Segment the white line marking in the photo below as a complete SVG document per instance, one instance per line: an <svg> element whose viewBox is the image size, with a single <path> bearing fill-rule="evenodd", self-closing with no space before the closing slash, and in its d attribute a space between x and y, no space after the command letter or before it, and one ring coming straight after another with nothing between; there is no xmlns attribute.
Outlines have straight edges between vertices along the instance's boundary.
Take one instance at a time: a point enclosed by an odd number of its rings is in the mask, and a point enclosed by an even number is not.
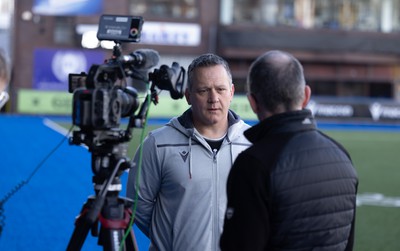
<svg viewBox="0 0 400 251"><path fill-rule="evenodd" d="M44 117L43 122L46 126L59 133L65 136L65 137L69 137L70 135L70 133L68 133L68 130L61 126L49 119L45 118Z"/></svg>
<svg viewBox="0 0 400 251"><path fill-rule="evenodd" d="M382 194L378 193L363 193L365 194L361 194L357 195L357 206L371 206L390 207L400 207L400 197L387 197Z"/></svg>
<svg viewBox="0 0 400 251"><path fill-rule="evenodd" d="M43 120L44 125L45 125L51 129L59 133L65 137L67 138L71 137L72 133L71 135L72 132L71 132L53 121L49 119L45 118ZM79 146L86 148L84 149L88 149L88 147L87 146L82 144L82 145Z"/></svg>

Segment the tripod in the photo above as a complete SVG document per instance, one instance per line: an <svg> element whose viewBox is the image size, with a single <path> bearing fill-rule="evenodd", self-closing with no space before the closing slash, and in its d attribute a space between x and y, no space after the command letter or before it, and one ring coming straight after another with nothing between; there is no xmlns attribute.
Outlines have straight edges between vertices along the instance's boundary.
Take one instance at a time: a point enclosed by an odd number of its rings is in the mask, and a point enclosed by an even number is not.
<svg viewBox="0 0 400 251"><path fill-rule="evenodd" d="M75 222L75 228L68 245L67 251L72 251L81 250L90 229L93 236L99 236L98 244L103 246L103 250L115 251L119 250L124 234L128 228L132 213L131 208L133 201L127 198L122 198L118 196L122 186L119 178L125 169L130 168L130 162L124 157L127 148L126 144L117 144L111 143L97 148L96 144L90 145L89 150L92 151L92 169L94 174L93 178L93 182L95 186L96 196L90 196L82 208ZM132 229L123 244L123 251L128 250L138 251L136 240ZM71 142L75 144L81 143L82 136L87 136L75 131L72 140L79 139L79 142Z"/></svg>

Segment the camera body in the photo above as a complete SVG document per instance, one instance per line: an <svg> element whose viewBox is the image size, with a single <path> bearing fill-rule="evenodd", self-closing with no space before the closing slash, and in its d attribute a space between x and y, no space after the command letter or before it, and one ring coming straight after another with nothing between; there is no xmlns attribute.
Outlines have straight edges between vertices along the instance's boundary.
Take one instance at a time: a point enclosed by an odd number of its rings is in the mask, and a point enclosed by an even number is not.
<svg viewBox="0 0 400 251"><path fill-rule="evenodd" d="M121 74L118 69L111 64L106 64L101 66L97 65L93 65L90 69L88 74L84 73L78 74L69 74L69 92L73 93L73 103L72 120L74 125L78 126L83 130L105 130L119 127L121 122L121 118L134 114L139 106L139 102L137 98L137 92L135 88L129 86L124 87L115 83L121 78Z"/></svg>
<svg viewBox="0 0 400 251"><path fill-rule="evenodd" d="M134 114L140 105L137 92L135 88L127 85L126 78L132 78L147 83L151 83L152 100L156 104L156 87L160 90L168 90L173 99L178 99L184 97L185 73L185 69L175 62L170 67L163 65L152 73L148 71L157 65L159 60L158 52L148 49L144 49L138 50L127 55L122 55L120 45L121 42L138 42L140 39L143 20L141 17L120 16L113 15L101 15L97 36L99 40L113 40L116 44L113 51L113 56L100 65L92 65L87 74L83 72L79 74L73 73L69 74L69 92L73 94L73 103L72 120L74 125L79 126L84 134L93 134L93 131L104 131L118 128L121 123L121 118L126 117L135 117ZM143 107L143 104L137 117L144 117L147 107Z"/></svg>
<svg viewBox="0 0 400 251"><path fill-rule="evenodd" d="M93 89L79 89L74 92L73 99L73 124L76 125L85 130L87 129L102 130L119 127L121 122L121 117L126 117L134 113L138 107L137 94L135 89L131 88L124 90L120 88L97 88Z"/></svg>

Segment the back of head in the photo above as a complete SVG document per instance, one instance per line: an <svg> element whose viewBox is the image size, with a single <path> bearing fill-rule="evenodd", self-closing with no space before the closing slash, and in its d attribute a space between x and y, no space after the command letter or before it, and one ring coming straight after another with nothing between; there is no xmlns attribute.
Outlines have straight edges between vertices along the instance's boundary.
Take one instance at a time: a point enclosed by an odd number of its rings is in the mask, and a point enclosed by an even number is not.
<svg viewBox="0 0 400 251"><path fill-rule="evenodd" d="M193 85L193 80L194 72L197 68L204 67L209 67L217 65L222 65L225 69L227 73L231 83L232 83L232 77L230 69L228 63L221 57L217 55L210 53L206 53L208 54L203 54L196 58L192 61L188 68L188 81L187 88L190 90Z"/></svg>
<svg viewBox="0 0 400 251"><path fill-rule="evenodd" d="M270 113L277 113L286 111L290 111L298 109L302 102L304 97L305 80L302 66L296 58L290 54L282 51L269 51L256 59L252 64L248 75L247 84L248 91L256 99L257 103Z"/></svg>

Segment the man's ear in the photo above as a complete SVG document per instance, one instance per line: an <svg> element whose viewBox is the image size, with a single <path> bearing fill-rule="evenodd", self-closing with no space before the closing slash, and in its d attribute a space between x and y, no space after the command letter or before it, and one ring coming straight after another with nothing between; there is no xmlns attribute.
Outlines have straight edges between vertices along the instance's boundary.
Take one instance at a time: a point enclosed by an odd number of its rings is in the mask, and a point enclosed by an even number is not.
<svg viewBox="0 0 400 251"><path fill-rule="evenodd" d="M248 94L247 97L248 99L253 112L256 114L258 114L258 106L257 101L253 94Z"/></svg>
<svg viewBox="0 0 400 251"><path fill-rule="evenodd" d="M307 105L311 97L311 88L307 85L306 84L304 91L305 93L304 98L302 104L302 108L305 108Z"/></svg>
<svg viewBox="0 0 400 251"><path fill-rule="evenodd" d="M235 91L235 87L233 83L231 85L231 101L232 101Z"/></svg>
<svg viewBox="0 0 400 251"><path fill-rule="evenodd" d="M191 105L190 98L190 93L188 87L185 91L185 97L188 104L189 105Z"/></svg>

